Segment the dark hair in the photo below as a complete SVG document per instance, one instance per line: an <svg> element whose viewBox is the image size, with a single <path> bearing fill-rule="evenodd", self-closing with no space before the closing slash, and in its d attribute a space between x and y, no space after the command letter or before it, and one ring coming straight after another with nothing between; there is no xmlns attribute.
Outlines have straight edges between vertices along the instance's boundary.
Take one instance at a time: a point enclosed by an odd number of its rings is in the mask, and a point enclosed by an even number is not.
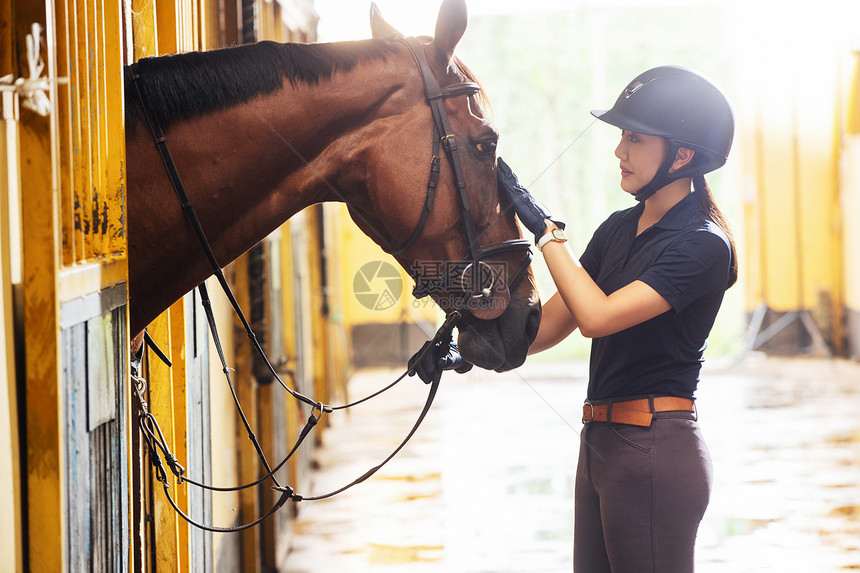
<svg viewBox="0 0 860 573"><path fill-rule="evenodd" d="M731 260L729 274L726 290L736 283L738 278L738 264L736 246L733 234L723 213L716 204L712 193L705 179L704 175L694 175L692 179L695 193L698 195L700 205L703 210L708 216L725 234L729 241L731 253Z"/></svg>

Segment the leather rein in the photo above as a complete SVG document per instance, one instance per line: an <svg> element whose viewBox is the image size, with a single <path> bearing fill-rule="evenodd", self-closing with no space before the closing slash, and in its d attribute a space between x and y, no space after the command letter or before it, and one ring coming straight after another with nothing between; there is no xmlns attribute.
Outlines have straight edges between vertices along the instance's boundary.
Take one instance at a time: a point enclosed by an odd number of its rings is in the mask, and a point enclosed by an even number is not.
<svg viewBox="0 0 860 573"><path fill-rule="evenodd" d="M431 382L425 403L414 425L399 445L380 463L346 485L328 493L312 496L298 495L290 485L281 485L275 475L289 460L325 413L346 409L369 400L392 388L408 375L414 374L415 369L427 353L434 351L434 344L426 344L414 364L389 385L359 400L339 406L331 406L312 399L286 385L264 351L229 286L185 189L159 122L148 110L140 85L140 76L137 64L131 64L131 76L143 117L147 123L181 207L203 250L213 273L242 325L253 347L278 382L290 395L311 407L311 413L293 446L284 459L273 467L269 463L241 407L218 333L205 282L198 287L208 324L235 407L265 472L260 478L247 484L231 487L216 487L190 478L171 450L146 401L147 382L142 375L142 355L131 360L131 380L138 403L138 424L148 451L156 480L161 483L170 505L188 523L203 530L215 532L239 532L255 526L274 514L289 500L296 502L326 499L344 491L370 478L399 452L416 432L429 411L439 387L439 378ZM511 290L524 277L531 262L530 242L526 239L516 239L479 247L455 140L443 103L446 98L474 94L480 89L477 84L467 83L441 88L432 73L421 43L417 38L401 38L409 47L422 73L426 94L434 119L433 159L427 195L419 223L408 240L401 247L387 251L398 255L412 247L419 238L433 205L440 166L439 145L444 145L455 179L469 253L466 258L435 279L420 284L416 278L415 297L431 294L433 286L465 274L472 268L478 281L483 258L514 249L526 249L525 262L507 286ZM269 480L280 495L270 509L252 521L232 527L220 527L195 521L178 507L169 492L170 485L165 464L180 484L187 483L210 491L231 492L258 486ZM448 314L431 342L449 343L454 328L469 309L465 303ZM146 346L170 366L170 361L145 334ZM494 285L478 284L478 293L471 298L488 298Z"/></svg>

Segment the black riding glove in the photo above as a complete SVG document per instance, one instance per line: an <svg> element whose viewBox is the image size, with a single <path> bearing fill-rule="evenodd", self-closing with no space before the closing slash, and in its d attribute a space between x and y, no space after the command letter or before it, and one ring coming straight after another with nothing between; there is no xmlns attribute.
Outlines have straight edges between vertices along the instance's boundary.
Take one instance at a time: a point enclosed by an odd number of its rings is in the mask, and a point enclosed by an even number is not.
<svg viewBox="0 0 860 573"><path fill-rule="evenodd" d="M565 223L555 220L547 208L533 197L527 189L520 184L517 177L500 156L498 162L497 176L501 192L507 197L521 222L527 229L535 235L535 241L545 234L547 228L546 219L552 220L560 229L565 229Z"/></svg>
<svg viewBox="0 0 860 573"><path fill-rule="evenodd" d="M443 370L453 370L459 373L465 373L472 369L473 365L462 359L456 344L449 337L436 342L431 340L426 342L419 351L412 356L408 363L409 376L417 374L422 381L426 384L440 381ZM431 344L433 345L419 362L419 358Z"/></svg>

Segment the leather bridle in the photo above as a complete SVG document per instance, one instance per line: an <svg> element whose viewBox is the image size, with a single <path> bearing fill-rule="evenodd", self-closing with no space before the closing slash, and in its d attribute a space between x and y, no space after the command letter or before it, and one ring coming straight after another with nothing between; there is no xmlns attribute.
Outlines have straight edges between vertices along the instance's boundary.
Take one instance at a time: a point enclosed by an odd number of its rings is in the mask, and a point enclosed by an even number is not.
<svg viewBox="0 0 860 573"><path fill-rule="evenodd" d="M456 299L453 309L462 313L469 311L492 296L496 274L483 260L513 250L524 250L526 255L520 268L507 283L507 290L512 291L526 274L532 260L529 240L523 238L507 240L484 246L479 244L478 235L472 215L455 134L451 129L444 103L447 98L473 95L480 91L480 86L472 82L463 82L442 88L433 73L426 56L424 45L417 37L400 38L408 46L416 62L424 84L426 100L431 110L433 121L433 134L431 168L425 200L418 223L407 240L400 247L385 249L391 255L401 255L411 248L420 237L434 206L441 162L440 145L444 147L453 175L468 251L467 256L458 263L448 264L441 274L429 279L420 276L417 269L412 272L415 285L412 295L418 299L447 290L459 288L465 291L465 296Z"/></svg>
<svg viewBox="0 0 860 573"><path fill-rule="evenodd" d="M427 280L416 275L416 286L413 292L417 298L433 294L443 287L448 288L457 280L465 287L466 295L448 314L430 344L425 344L411 367L393 382L369 396L341 406L331 406L314 400L287 386L266 355L230 288L188 196L168 147L166 138L156 117L149 112L140 84L140 74L137 64L130 65L130 75L141 109L141 114L150 129L174 191L216 277L252 344L280 385L295 398L311 407L310 416L287 456L275 466L271 467L240 405L218 334L205 282L198 286L214 344L238 413L266 473L253 482L233 487L216 487L191 479L169 448L160 428L146 401L147 383L141 371L142 357L132 357L131 378L139 409L138 424L153 467L155 479L162 484L167 499L176 512L191 525L211 532L239 532L254 526L271 516L288 501L300 502L327 499L370 478L402 449L414 434L429 411L439 386L439 378L431 381L426 402L413 427L388 457L347 485L325 494L313 496L300 496L288 485L282 486L275 475L289 460L325 413L348 408L369 400L393 387L408 375L414 374L416 367L437 344L448 345L454 328L465 313L471 311L475 300L488 300L497 289L494 272L483 259L508 251L524 249L527 254L521 268L504 287L513 290L526 273L531 261L530 242L525 239L514 239L484 246L479 245L477 231L472 217L455 138L448 121L443 101L450 97L475 94L480 89L477 84L467 82L441 88L433 75L420 41L415 38L402 39L411 50L421 72L434 122L433 157L427 195L420 219L412 234L402 246L387 251L393 254L402 254L416 243L433 208L441 161L438 148L443 145L453 172L469 252L467 257L433 279ZM166 465L176 477L177 485L186 483L212 491L237 491L260 485L270 479L279 496L271 508L258 518L238 526L220 527L199 523L183 512L171 498ZM170 366L169 361L157 348L149 337L145 335L146 344Z"/></svg>

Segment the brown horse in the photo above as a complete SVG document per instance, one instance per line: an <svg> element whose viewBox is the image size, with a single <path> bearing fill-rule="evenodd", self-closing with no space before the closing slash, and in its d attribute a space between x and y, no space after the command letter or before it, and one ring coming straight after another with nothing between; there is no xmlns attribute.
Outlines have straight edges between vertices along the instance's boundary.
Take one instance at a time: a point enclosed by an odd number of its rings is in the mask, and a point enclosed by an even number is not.
<svg viewBox="0 0 860 573"><path fill-rule="evenodd" d="M371 11L372 40L323 44L277 44L272 42L141 60L137 66L137 88L126 73L128 217L130 318L132 332L139 332L168 306L213 273L184 215L143 118L136 88L163 129L170 151L220 266L227 265L304 207L327 200L345 202L359 228L387 250L406 242L417 226L427 192L434 129L423 80L412 54L374 7ZM500 207L495 170L496 131L483 117L474 96L454 94L443 103L458 143L470 214L462 215L449 160L442 156L435 206L415 243L395 258L420 282L430 279L440 268L433 262L460 261L469 254L463 230L465 216L472 218L480 246L521 237L513 216ZM485 321L469 314L459 324L459 345L464 358L477 366L502 371L521 365L540 321L540 307L531 272L515 286L500 316ZM441 7L433 40L422 44L434 76L443 88L473 79L453 53L467 26L464 0L446 0ZM505 281L520 268L526 255L520 250L492 254L495 272ZM443 283L429 293L444 310L450 313L453 296Z"/></svg>

